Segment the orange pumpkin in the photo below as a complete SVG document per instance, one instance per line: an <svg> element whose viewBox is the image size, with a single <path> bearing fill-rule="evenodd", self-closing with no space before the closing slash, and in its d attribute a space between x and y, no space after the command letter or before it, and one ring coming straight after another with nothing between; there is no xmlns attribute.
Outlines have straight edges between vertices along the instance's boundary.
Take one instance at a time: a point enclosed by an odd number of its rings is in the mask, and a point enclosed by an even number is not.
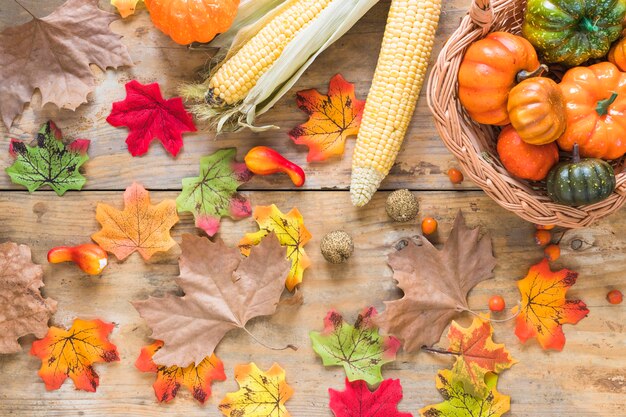
<svg viewBox="0 0 626 417"><path fill-rule="evenodd" d="M622 71L626 71L626 38L622 38L613 45L609 52L608 57L608 61L614 64Z"/></svg>
<svg viewBox="0 0 626 417"><path fill-rule="evenodd" d="M498 138L497 149L501 161L507 171L516 177L529 180L538 181L545 179L552 167L558 163L559 159L559 153L558 148L555 142L543 145L532 145L525 142L511 125L504 127Z"/></svg>
<svg viewBox="0 0 626 417"><path fill-rule="evenodd" d="M548 78L534 77L523 81L515 86L509 93L507 109L511 123L522 139L529 144L538 145L546 144L557 140L565 130L567 122L563 95L557 83Z"/></svg>
<svg viewBox="0 0 626 417"><path fill-rule="evenodd" d="M574 144L578 143L581 156L589 158L600 158L609 160L619 158L626 153L626 73L622 72L613 64L609 62L603 62L586 67L576 67L567 71L559 85L566 103L567 127L564 133L557 141L562 150L573 151Z"/></svg>
<svg viewBox="0 0 626 417"><path fill-rule="evenodd" d="M459 99L472 119L479 123L495 125L506 125L510 123L507 108L507 101L510 90L520 81L542 71L534 47L525 38L504 32L493 32L470 46L465 54L458 73L459 93Z"/></svg>
<svg viewBox="0 0 626 417"><path fill-rule="evenodd" d="M188 44L194 42L209 42L218 34L228 30L236 17L240 0L145 0L146 6L150 12L151 19L155 26L174 40L178 44Z"/></svg>

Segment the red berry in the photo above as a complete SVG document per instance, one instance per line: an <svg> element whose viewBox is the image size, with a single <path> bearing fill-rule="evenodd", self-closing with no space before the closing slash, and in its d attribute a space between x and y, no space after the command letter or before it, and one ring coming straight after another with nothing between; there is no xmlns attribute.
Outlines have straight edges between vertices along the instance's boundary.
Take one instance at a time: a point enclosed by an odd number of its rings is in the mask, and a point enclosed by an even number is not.
<svg viewBox="0 0 626 417"><path fill-rule="evenodd" d="M506 305L504 300L502 296L497 295L493 295L489 300L489 309L494 312L498 312L503 311Z"/></svg>
<svg viewBox="0 0 626 417"><path fill-rule="evenodd" d="M437 229L438 225L437 221L433 218L431 217L428 217L424 218L421 225L423 235L429 235L435 233Z"/></svg>
<svg viewBox="0 0 626 417"><path fill-rule="evenodd" d="M551 245L546 246L544 250L544 254L547 259L552 262L557 260L560 256L560 249L559 245L553 244L549 244Z"/></svg>
<svg viewBox="0 0 626 417"><path fill-rule="evenodd" d="M623 295L620 291L615 289L615 290L610 291L607 295L607 299L610 304L621 304L623 300Z"/></svg>
<svg viewBox="0 0 626 417"><path fill-rule="evenodd" d="M552 240L552 236L550 232L546 230L537 230L535 234L535 240L536 244L540 246L544 246L548 245L551 241Z"/></svg>
<svg viewBox="0 0 626 417"><path fill-rule="evenodd" d="M452 184L459 184L463 182L464 178L463 174L458 169L452 168L448 170L448 177Z"/></svg>
<svg viewBox="0 0 626 417"><path fill-rule="evenodd" d="M542 225L536 224L535 226L537 230L551 230L555 228L555 225Z"/></svg>

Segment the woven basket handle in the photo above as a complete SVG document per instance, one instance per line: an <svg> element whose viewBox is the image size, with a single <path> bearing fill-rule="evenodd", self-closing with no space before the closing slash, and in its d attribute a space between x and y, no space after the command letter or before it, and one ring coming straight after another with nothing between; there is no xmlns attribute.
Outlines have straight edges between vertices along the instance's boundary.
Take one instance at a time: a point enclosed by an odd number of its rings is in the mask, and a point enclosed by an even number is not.
<svg viewBox="0 0 626 417"><path fill-rule="evenodd" d="M469 12L469 16L474 24L482 29L484 35L486 34L490 29L494 19L494 13L493 9L491 5L491 0L472 0Z"/></svg>

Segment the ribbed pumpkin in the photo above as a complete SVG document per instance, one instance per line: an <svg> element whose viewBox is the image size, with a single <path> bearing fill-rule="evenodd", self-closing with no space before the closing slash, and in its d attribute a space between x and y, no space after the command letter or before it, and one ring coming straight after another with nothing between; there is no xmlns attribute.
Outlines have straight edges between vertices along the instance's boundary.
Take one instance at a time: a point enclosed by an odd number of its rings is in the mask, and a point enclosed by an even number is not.
<svg viewBox="0 0 626 417"><path fill-rule="evenodd" d="M150 12L151 19L155 26L173 39L176 43L184 45L194 42L209 42L218 34L224 32L230 28L236 16L240 0L144 0L147 7Z"/></svg>
<svg viewBox="0 0 626 417"><path fill-rule="evenodd" d="M565 130L567 123L565 105L563 95L558 85L550 79L541 77L535 77L523 81L514 87L509 94L507 109L511 123L522 139L527 143L535 145L541 145L553 142L560 137Z"/></svg>
<svg viewBox="0 0 626 417"><path fill-rule="evenodd" d="M580 146L580 153L582 157L600 158L610 160L622 157L626 152L626 73L622 72L613 64L609 62L603 62L587 67L576 67L567 71L559 84L565 100L567 117L567 127L564 133L558 140L558 144L561 149L571 152L575 143Z"/></svg>
<svg viewBox="0 0 626 417"><path fill-rule="evenodd" d="M622 38L613 45L609 52L608 57L608 61L614 64L622 71L626 71L626 38Z"/></svg>
<svg viewBox="0 0 626 417"><path fill-rule="evenodd" d="M616 185L616 180L613 169L610 164L603 160L594 158L580 159L578 145L575 144L573 150L573 158L571 162L565 162L558 165L549 172L547 179L547 189L549 197L554 201L564 205L575 206L593 204L602 201L611 195Z"/></svg>
<svg viewBox="0 0 626 417"><path fill-rule="evenodd" d="M498 138L497 151L502 163L509 173L518 178L535 181L539 181L545 179L551 168L559 162L559 153L557 145L553 142L543 145L531 145L522 140L518 133L511 125L504 127Z"/></svg>
<svg viewBox="0 0 626 417"><path fill-rule="evenodd" d="M493 32L470 46L465 54L458 73L459 93L459 99L472 119L479 123L504 126L510 123L507 108L508 93L520 81L542 71L537 55L532 45L525 38L504 32Z"/></svg>

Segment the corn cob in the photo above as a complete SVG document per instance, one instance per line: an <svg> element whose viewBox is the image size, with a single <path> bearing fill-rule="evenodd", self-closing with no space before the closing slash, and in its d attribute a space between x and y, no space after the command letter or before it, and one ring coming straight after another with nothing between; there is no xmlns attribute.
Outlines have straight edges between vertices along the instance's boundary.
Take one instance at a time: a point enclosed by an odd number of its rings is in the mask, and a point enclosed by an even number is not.
<svg viewBox="0 0 626 417"><path fill-rule="evenodd" d="M262 29L233 56L220 67L210 80L206 98L207 103L214 106L233 105L243 100L259 79L274 63L280 56L286 47L295 37L302 30L311 23L332 0L290 0L283 11L267 25Z"/></svg>
<svg viewBox="0 0 626 417"><path fill-rule="evenodd" d="M276 126L254 126L255 117L268 110L291 88L314 59L351 28L378 0L256 0L259 4L259 14L249 13L240 22L236 20L234 26L237 33L228 32L217 38L215 45L222 46L227 42L233 40L228 51L222 50L216 56L217 65L212 68L207 81L200 85L188 85L181 88L181 93L190 104L190 109L198 119L206 121L219 132L226 130L235 131L245 127L256 131L268 129ZM250 0L245 0L240 4L248 10L252 6ZM248 27L240 25L244 20L253 21ZM266 12L270 4L278 4L272 11Z"/></svg>
<svg viewBox="0 0 626 417"><path fill-rule="evenodd" d="M364 206L369 201L391 169L398 153L415 109L426 72L433 45L441 9L441 0L392 0L380 54L372 85L368 96L352 162L351 199L355 206Z"/></svg>

